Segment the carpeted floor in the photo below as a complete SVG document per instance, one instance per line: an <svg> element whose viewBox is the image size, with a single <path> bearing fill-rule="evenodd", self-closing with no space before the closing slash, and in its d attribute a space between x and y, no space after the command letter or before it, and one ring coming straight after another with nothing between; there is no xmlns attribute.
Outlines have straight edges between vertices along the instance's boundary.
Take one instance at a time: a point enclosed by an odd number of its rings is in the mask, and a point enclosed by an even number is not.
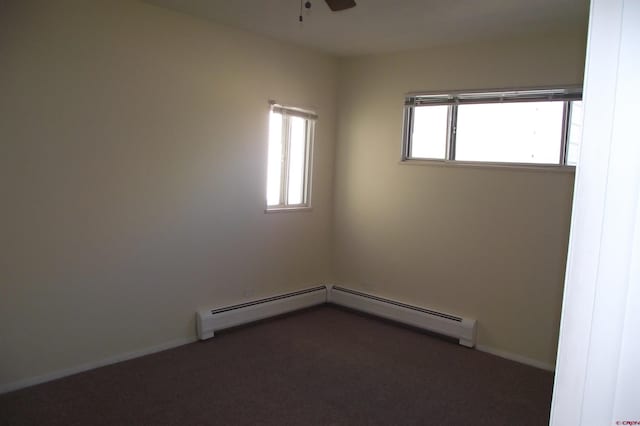
<svg viewBox="0 0 640 426"><path fill-rule="evenodd" d="M330 306L323 306L220 334L216 338L113 365L0 396L0 425L373 425L548 425L553 374L463 347L413 330Z"/></svg>

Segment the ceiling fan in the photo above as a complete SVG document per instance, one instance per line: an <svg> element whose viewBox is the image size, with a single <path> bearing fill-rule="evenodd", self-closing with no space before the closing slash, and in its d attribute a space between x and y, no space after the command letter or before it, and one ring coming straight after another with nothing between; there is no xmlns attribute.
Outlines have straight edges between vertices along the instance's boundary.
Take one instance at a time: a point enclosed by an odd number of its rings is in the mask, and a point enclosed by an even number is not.
<svg viewBox="0 0 640 426"><path fill-rule="evenodd" d="M356 2L353 0L324 0L332 11L340 11L348 9L356 6Z"/></svg>
<svg viewBox="0 0 640 426"><path fill-rule="evenodd" d="M356 6L355 0L324 0L328 6L333 12L340 11L352 8ZM312 4L310 0L300 0L300 9L299 22L302 23L303 21L303 12L302 14L303 7L308 10L311 9Z"/></svg>

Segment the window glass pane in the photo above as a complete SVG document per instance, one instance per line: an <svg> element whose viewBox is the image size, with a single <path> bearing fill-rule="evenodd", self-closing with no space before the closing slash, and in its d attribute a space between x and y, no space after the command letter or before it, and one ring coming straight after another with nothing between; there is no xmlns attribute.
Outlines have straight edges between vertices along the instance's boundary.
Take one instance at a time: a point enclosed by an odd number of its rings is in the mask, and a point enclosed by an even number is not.
<svg viewBox="0 0 640 426"><path fill-rule="evenodd" d="M281 179L282 165L282 115L278 113L270 112L268 152L268 165L267 188L267 205L271 206L280 204Z"/></svg>
<svg viewBox="0 0 640 426"><path fill-rule="evenodd" d="M564 102L516 102L514 103L477 104L459 105L458 112L455 159L461 161L510 162L520 163L557 164L559 160L562 130Z"/></svg>
<svg viewBox="0 0 640 426"><path fill-rule="evenodd" d="M447 126L448 106L422 106L414 108L413 123L413 130L411 138L409 157L418 158L445 159L447 138Z"/></svg>
<svg viewBox="0 0 640 426"><path fill-rule="evenodd" d="M290 136L289 159L289 166L288 199L287 204L302 204L304 195L304 180L305 158L306 132L306 120L299 117L290 117Z"/></svg>
<svg viewBox="0 0 640 426"><path fill-rule="evenodd" d="M582 101L573 101L571 104L571 110L569 128L569 133L567 143L567 165L577 165L580 151L582 133L583 111L583 105Z"/></svg>

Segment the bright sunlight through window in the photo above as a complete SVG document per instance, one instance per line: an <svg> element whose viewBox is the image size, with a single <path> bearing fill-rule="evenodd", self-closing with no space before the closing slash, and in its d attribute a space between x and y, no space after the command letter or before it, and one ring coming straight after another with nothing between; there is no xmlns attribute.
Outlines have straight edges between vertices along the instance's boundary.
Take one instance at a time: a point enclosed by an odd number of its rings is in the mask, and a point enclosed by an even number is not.
<svg viewBox="0 0 640 426"><path fill-rule="evenodd" d="M281 106L273 104L271 108L269 124L268 168L267 181L267 210L306 208L310 206L312 147L316 115L310 112Z"/></svg>
<svg viewBox="0 0 640 426"><path fill-rule="evenodd" d="M505 162L520 163L557 164L559 160L560 146L563 124L563 110L564 106L562 102L524 102L520 103L472 104L459 106L457 121L456 150L456 160L463 161Z"/></svg>
<svg viewBox="0 0 640 426"><path fill-rule="evenodd" d="M408 96L405 101L405 126L403 146L403 160L418 159L473 162L547 165L576 165L579 153L582 128L582 105L580 89L542 89L501 92L479 93L435 94Z"/></svg>

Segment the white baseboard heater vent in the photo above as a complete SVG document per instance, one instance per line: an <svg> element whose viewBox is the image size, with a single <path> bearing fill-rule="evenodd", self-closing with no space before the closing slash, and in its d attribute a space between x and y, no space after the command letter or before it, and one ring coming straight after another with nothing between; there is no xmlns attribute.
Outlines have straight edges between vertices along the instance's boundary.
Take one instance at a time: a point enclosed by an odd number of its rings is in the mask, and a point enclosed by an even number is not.
<svg viewBox="0 0 640 426"><path fill-rule="evenodd" d="M320 304L327 303L327 289L325 285L316 287L248 302L220 308L201 310L197 312L196 321L198 338L202 340L214 337L215 332L224 329L260 320Z"/></svg>
<svg viewBox="0 0 640 426"><path fill-rule="evenodd" d="M220 308L201 310L197 312L196 321L198 338L202 340L214 337L215 332L225 329L321 304L331 303L402 323L457 339L462 346L474 347L476 343L476 320L415 306L338 286L323 286L316 287Z"/></svg>
<svg viewBox="0 0 640 426"><path fill-rule="evenodd" d="M460 344L469 347L474 347L476 343L476 320L464 318L411 305L337 286L328 287L327 302L346 307L430 331L458 339Z"/></svg>

